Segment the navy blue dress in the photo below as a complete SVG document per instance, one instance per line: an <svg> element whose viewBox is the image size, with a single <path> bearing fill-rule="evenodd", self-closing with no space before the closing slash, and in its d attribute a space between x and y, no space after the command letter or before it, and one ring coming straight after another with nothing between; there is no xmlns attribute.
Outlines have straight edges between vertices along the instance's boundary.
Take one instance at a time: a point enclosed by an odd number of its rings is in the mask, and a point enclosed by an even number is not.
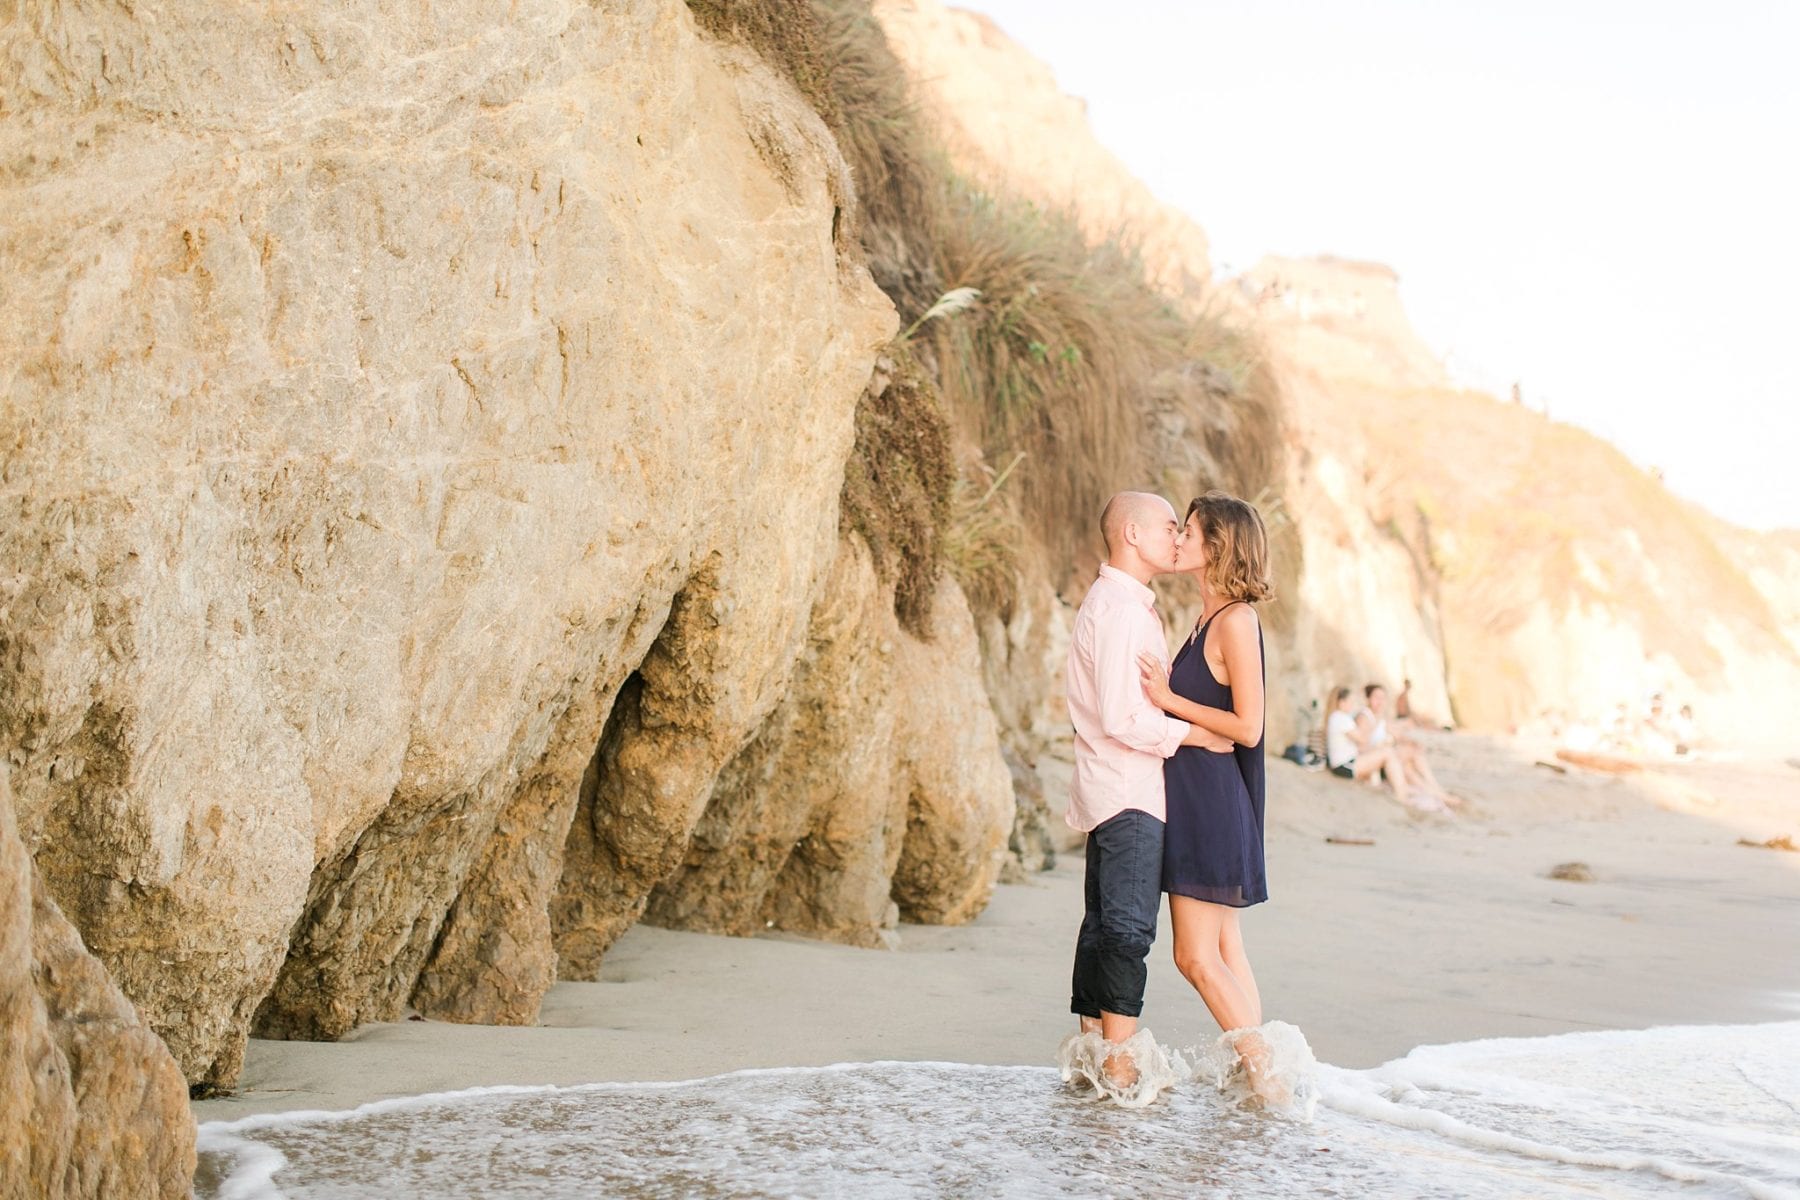
<svg viewBox="0 0 1800 1200"><path fill-rule="evenodd" d="M1247 907L1267 900L1264 854L1264 748L1261 736L1254 747L1235 745L1231 751L1215 752L1185 745L1164 763L1167 811L1162 888L1166 892L1233 907ZM1216 613L1178 653L1171 668L1170 687L1177 694L1205 706L1232 710L1232 690L1215 679L1203 653L1210 625L1220 615Z"/></svg>

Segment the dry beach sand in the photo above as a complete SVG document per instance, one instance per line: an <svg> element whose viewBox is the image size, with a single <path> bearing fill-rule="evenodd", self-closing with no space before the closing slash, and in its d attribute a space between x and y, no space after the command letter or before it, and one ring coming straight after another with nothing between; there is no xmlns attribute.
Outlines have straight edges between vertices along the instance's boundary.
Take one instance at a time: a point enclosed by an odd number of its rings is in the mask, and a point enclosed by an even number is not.
<svg viewBox="0 0 1800 1200"><path fill-rule="evenodd" d="M1249 912L1244 926L1269 1016L1300 1025L1323 1060L1351 1067L1374 1065L1422 1044L1600 1028L1793 1020L1800 1010L1800 854L1739 844L1800 834L1800 771L1779 762L1686 762L1619 776L1533 765L1554 750L1522 741L1436 734L1430 740L1442 780L1471 801L1471 814L1451 820L1410 818L1375 790L1271 761L1268 841L1272 902ZM903 926L899 951L859 950L783 936L732 939L637 926L608 954L601 982L557 985L536 1028L481 1027L414 1021L366 1026L339 1043L253 1042L237 1094L194 1104L203 1122L279 1110L351 1107L377 1098L490 1085L694 1078L749 1067L898 1059L1046 1065L1073 1021L1065 1012L1069 953L1080 909L1080 853L1022 884L1000 887L983 916L964 928ZM1146 1022L1167 1045L1187 1046L1217 1033L1194 995L1172 968L1166 927L1153 954ZM1591 881L1551 878L1555 866L1583 862Z"/></svg>

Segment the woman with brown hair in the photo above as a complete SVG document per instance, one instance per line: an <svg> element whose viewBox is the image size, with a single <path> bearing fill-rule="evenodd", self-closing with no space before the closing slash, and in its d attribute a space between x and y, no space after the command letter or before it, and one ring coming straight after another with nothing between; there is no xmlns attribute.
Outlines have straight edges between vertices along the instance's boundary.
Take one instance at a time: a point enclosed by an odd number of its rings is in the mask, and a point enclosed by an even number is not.
<svg viewBox="0 0 1800 1200"><path fill-rule="evenodd" d="M1191 503L1177 545L1176 569L1197 581L1204 606L1196 627L1165 675L1160 663L1147 657L1138 660L1150 700L1172 715L1233 741L1226 752L1184 746L1165 762L1166 818L1162 887L1168 893L1176 963L1230 1039L1254 1091L1274 1101L1268 1045L1257 1028L1263 1023L1262 1006L1239 929L1238 910L1267 900L1264 854L1264 733L1265 677L1261 626L1253 604L1272 597L1266 530L1253 505L1222 492L1210 491Z"/></svg>

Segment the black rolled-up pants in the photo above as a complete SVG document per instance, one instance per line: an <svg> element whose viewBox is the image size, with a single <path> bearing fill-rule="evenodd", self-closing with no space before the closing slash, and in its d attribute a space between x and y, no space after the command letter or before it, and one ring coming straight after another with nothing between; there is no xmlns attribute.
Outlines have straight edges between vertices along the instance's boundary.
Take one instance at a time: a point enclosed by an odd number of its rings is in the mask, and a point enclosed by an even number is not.
<svg viewBox="0 0 1800 1200"><path fill-rule="evenodd" d="M1161 898L1164 822L1142 811L1126 810L1089 831L1086 846L1085 912L1077 940L1073 973L1071 1012L1098 1019L1103 1011L1135 1018L1141 1014L1147 974L1146 957L1154 940Z"/></svg>

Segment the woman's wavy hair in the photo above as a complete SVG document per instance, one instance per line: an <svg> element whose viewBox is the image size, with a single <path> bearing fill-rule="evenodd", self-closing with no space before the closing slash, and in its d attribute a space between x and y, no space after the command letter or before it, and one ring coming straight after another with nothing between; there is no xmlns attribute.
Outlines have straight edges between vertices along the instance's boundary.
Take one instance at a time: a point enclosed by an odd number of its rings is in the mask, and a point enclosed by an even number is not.
<svg viewBox="0 0 1800 1200"><path fill-rule="evenodd" d="M1255 507L1241 499L1219 490L1210 490L1190 503L1184 522L1198 515L1207 552L1206 581L1213 593L1235 600L1258 602L1272 599L1274 592L1265 525Z"/></svg>

